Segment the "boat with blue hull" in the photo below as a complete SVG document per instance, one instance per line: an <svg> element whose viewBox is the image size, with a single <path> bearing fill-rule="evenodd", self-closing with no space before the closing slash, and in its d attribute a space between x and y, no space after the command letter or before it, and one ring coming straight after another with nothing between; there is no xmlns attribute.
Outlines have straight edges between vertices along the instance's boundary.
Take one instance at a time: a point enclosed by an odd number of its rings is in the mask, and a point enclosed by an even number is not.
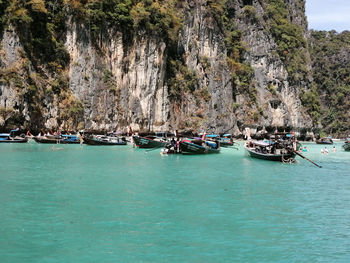
<svg viewBox="0 0 350 263"><path fill-rule="evenodd" d="M205 154L220 153L220 144L217 142L201 140L202 139L186 139L181 141L180 141L179 145L180 151L183 154Z"/></svg>
<svg viewBox="0 0 350 263"><path fill-rule="evenodd" d="M12 137L11 135L6 133L2 133L1 135L0 133L0 143L24 143L28 142L28 138L19 136Z"/></svg>
<svg viewBox="0 0 350 263"><path fill-rule="evenodd" d="M233 143L232 135L230 134L225 134L221 136L217 134L208 134L210 135L205 135L205 139L210 140L216 142L217 140L220 144L220 147L230 147L234 146L234 141Z"/></svg>
<svg viewBox="0 0 350 263"><path fill-rule="evenodd" d="M22 136L15 136L15 132L16 132L20 129L14 129L16 130L11 130L10 133L1 133L0 136L0 143L27 143L28 141L28 137L27 139L24 135Z"/></svg>
<svg viewBox="0 0 350 263"><path fill-rule="evenodd" d="M51 135L39 136L33 137L34 141L38 142L36 143L51 144L79 144L80 142L80 140L78 136L76 135L69 135L63 134L65 135Z"/></svg>

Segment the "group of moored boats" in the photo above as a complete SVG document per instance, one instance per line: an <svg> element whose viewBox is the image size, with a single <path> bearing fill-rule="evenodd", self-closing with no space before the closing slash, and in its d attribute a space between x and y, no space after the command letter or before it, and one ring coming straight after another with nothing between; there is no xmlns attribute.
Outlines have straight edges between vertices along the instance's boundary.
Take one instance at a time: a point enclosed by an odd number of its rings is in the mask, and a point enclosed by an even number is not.
<svg viewBox="0 0 350 263"><path fill-rule="evenodd" d="M205 154L220 153L221 147L234 147L235 143L230 134L219 135L213 134L204 134L200 137L192 137L174 136L170 139L165 136L150 135L146 136L132 135L132 141L133 145L139 148L158 149L162 147L161 154ZM266 160L285 162L293 162L297 154L306 160L307 158L299 153L300 143L296 141L292 134L284 133L277 133L270 136L269 140L260 141L248 140L245 144L244 148L251 157ZM80 144L108 146L127 145L128 141L125 137L121 137L116 134L100 135L83 135L79 133L75 135L67 134L47 134L35 136L15 136L17 130L10 131L10 133L4 133L0 134L0 143L26 143L29 139L33 139L36 143L53 144ZM317 144L333 144L332 138L322 138L316 141ZM344 151L350 151L350 139L347 139L343 145Z"/></svg>
<svg viewBox="0 0 350 263"><path fill-rule="evenodd" d="M73 135L69 134L47 134L35 136L27 136L23 135L19 136L15 136L13 132L17 130L14 130L9 133L4 133L0 134L0 143L25 143L32 139L37 143L48 144L80 144L84 143L90 145L126 145L127 143L125 137L121 137L111 134L107 136L105 135L94 135L84 136L84 137L80 134Z"/></svg>
<svg viewBox="0 0 350 263"><path fill-rule="evenodd" d="M24 143L28 142L28 138L24 136L17 136L16 137L15 132L19 130L18 129L14 130L11 130L10 133L1 133L0 136L0 143Z"/></svg>
<svg viewBox="0 0 350 263"><path fill-rule="evenodd" d="M221 137L218 135L205 135L205 133L202 137L184 138L176 138L174 137L170 140L163 137L153 136L147 136L143 137L139 136L134 136L132 137L136 147L143 148L163 148L161 151L162 154L203 154L220 153L220 147L228 147L235 146L230 134L225 134Z"/></svg>

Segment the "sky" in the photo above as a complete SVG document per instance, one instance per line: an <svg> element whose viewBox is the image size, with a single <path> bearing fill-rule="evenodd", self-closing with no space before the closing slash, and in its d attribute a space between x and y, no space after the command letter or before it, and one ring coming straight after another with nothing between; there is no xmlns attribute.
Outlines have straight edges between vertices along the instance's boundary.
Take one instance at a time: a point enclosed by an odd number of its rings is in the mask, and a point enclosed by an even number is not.
<svg viewBox="0 0 350 263"><path fill-rule="evenodd" d="M337 32L341 32L345 30L350 30L350 0L306 0L306 12L308 19L309 29L322 30L336 30Z"/></svg>

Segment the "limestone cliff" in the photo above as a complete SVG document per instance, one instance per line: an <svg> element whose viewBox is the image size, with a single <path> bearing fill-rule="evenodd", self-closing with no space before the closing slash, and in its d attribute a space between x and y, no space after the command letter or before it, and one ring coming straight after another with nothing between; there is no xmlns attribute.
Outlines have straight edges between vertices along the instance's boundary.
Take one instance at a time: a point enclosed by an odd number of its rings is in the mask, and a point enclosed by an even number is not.
<svg viewBox="0 0 350 263"><path fill-rule="evenodd" d="M149 7L140 0L136 6L130 7L134 27L130 29L124 24L103 23L103 29L96 35L90 18L82 18L68 1L58 1L65 18L60 33L54 33L55 41L62 43L69 56L68 62L63 65L51 59L49 63L37 58L41 54L30 50L25 42L35 37L30 23L34 23L38 12L47 17L45 26L50 25L54 1L41 1L42 7L21 5L15 8L27 8L32 16L27 28L18 29L23 21L6 20L1 40L0 123L2 129L18 126L23 129L47 129L126 130L129 125L135 130L150 131L189 129L197 131L242 133L244 127L275 129L274 127L304 129L313 127L312 121L300 98L301 92L307 92L311 87L311 64L306 44L307 27L303 0L248 1L242 0L213 1L207 0L195 0L179 1L173 6L182 22L176 33L176 37L170 40L163 35L153 33L154 28L136 28L135 23L150 18L139 10L150 10L149 17L158 5L162 14L166 13L159 2ZM284 33L294 44L288 48L279 34L280 30L292 31ZM81 9L92 5L94 1L77 1ZM4 11L10 15L14 8L10 2ZM278 28L280 16L284 21L283 28Z"/></svg>

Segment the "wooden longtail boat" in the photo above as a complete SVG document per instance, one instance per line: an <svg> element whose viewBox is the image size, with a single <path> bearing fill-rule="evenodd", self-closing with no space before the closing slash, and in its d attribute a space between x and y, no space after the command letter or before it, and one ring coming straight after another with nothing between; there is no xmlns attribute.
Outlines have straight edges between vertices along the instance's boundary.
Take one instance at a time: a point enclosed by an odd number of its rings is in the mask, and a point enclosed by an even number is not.
<svg viewBox="0 0 350 263"><path fill-rule="evenodd" d="M79 144L80 142L78 136L74 135L48 135L44 136L37 136L32 138L38 143L49 144Z"/></svg>
<svg viewBox="0 0 350 263"><path fill-rule="evenodd" d="M285 162L293 162L296 155L294 151L291 143L282 142L282 143L261 142L259 141L248 141L245 146L245 148L248 153L251 157L260 159L265 160Z"/></svg>
<svg viewBox="0 0 350 263"><path fill-rule="evenodd" d="M187 139L180 141L179 146L179 147L182 154L203 154L220 153L220 147L219 143L211 141L205 141L197 139L193 140L194 139Z"/></svg>
<svg viewBox="0 0 350 263"><path fill-rule="evenodd" d="M112 136L96 135L91 136L86 138L84 138L84 142L89 145L100 146L109 146L126 145L127 143L127 141L123 138Z"/></svg>
<svg viewBox="0 0 350 263"><path fill-rule="evenodd" d="M144 137L138 136L132 136L133 140L136 146L140 148L158 148L165 147L168 142L167 140L161 137L153 136L148 136Z"/></svg>
<svg viewBox="0 0 350 263"><path fill-rule="evenodd" d="M230 147L234 146L234 143L231 138L221 138L219 139L220 147Z"/></svg>
<svg viewBox="0 0 350 263"><path fill-rule="evenodd" d="M210 135L205 135L205 139L207 139L216 142L217 140L220 144L220 147L230 147L234 146L234 141L233 143L232 135L230 134L225 134L221 136L216 134L208 134Z"/></svg>
<svg viewBox="0 0 350 263"><path fill-rule="evenodd" d="M342 146L345 152L346 151L350 151L350 140L346 140L348 141L345 141L344 145Z"/></svg>
<svg viewBox="0 0 350 263"><path fill-rule="evenodd" d="M330 145L333 144L333 140L330 138L321 138L317 140L316 139L316 144L326 144Z"/></svg>
<svg viewBox="0 0 350 263"><path fill-rule="evenodd" d="M7 133L3 133L1 134L0 135L0 143L26 143L28 142L28 138L19 136L12 137L10 132L8 135Z"/></svg>

